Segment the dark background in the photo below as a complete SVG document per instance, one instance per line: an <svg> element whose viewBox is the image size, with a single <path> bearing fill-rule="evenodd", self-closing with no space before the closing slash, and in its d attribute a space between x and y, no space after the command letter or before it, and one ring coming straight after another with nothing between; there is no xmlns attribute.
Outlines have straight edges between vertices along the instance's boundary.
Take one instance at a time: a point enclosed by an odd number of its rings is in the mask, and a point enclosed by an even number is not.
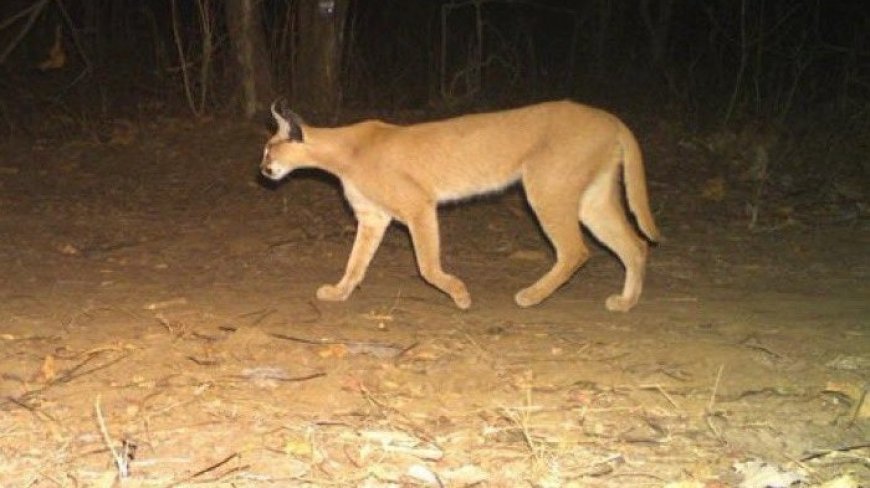
<svg viewBox="0 0 870 488"><path fill-rule="evenodd" d="M819 113L853 116L866 111L870 76L870 6L861 1L813 0L726 0L526 1L492 0L488 1L352 0L348 2L340 67L344 105L386 110L446 105L501 106L548 98L569 97L605 104L635 104L651 110L672 109L701 121L726 122L738 117L784 118ZM220 111L232 106L234 97L224 1L176 1L178 32L174 33L170 1L110 0L71 0L63 1L5 0L0 9L4 135L22 126L24 111L110 114L128 112L133 105L159 100L168 110L184 108L184 89L176 41L181 41L190 74L199 77L204 32L201 11L207 8L213 46L208 79L207 111ZM303 2L266 0L260 3L272 76L277 93L292 92L290 39L297 30L294 10ZM58 28L66 60L62 67L42 70L38 66L47 59ZM45 2L31 26L26 16L11 22L14 15Z"/></svg>
<svg viewBox="0 0 870 488"><path fill-rule="evenodd" d="M774 133L768 149L782 165L792 165L795 173L834 169L862 182L867 174L870 74L870 7L866 2L827 0L628 0L624 1L514 0L469 1L339 0L322 21L331 22L337 39L326 39L307 28L303 11L332 5L314 0L253 0L263 47L255 56L263 68L254 70L268 88L258 93L260 113L274 96L285 95L303 108L323 90L329 91L328 105L303 110L311 121L329 123L370 115L417 120L468 111L508 107L539 100L567 97L608 108L632 121L634 114L667 122L688 134L721 131ZM241 81L227 22L228 3L217 1L66 0L5 0L0 7L0 138L41 137L75 137L115 118L138 120L164 116L199 117L234 117L242 113ZM331 41L338 46L326 61L336 65L337 81L331 86L316 79L322 53L304 56L304 50Z"/></svg>
<svg viewBox="0 0 870 488"><path fill-rule="evenodd" d="M75 138L101 132L116 119L146 121L161 117L214 118L248 117L263 121L267 105L278 96L287 96L312 123L335 123L371 116L410 121L565 97L611 109L634 125L641 119L668 123L674 139L713 134L705 144L733 153L762 147L786 194L834 186L839 178L850 180L849 198L862 200L867 178L870 131L870 45L870 3L858 1L816 0L602 0L578 2L567 0L336 0L235 0L231 3L209 0L6 0L0 4L0 140L15 140L39 137ZM255 49L247 72L238 61L238 43L227 20L245 5L253 11ZM255 95L245 104L244 72L259 81Z"/></svg>

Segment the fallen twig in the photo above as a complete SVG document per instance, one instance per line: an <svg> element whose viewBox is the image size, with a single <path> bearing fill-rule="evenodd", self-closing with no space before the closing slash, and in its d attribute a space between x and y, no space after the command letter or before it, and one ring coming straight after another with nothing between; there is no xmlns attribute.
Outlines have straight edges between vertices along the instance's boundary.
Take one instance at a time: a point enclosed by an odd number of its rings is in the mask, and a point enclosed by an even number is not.
<svg viewBox="0 0 870 488"><path fill-rule="evenodd" d="M236 452L217 462L190 475L167 485L163 488L171 488L194 479L217 469L236 458L240 458L240 454ZM230 472L236 472L247 467L243 466L232 469Z"/></svg>
<svg viewBox="0 0 870 488"><path fill-rule="evenodd" d="M352 341L321 339L311 339L278 333L270 333L270 337L311 345L341 345L346 347L347 351L351 354L369 354L379 358L399 358L418 346L418 343L414 343L408 346L404 346L400 344L363 341Z"/></svg>
<svg viewBox="0 0 870 488"><path fill-rule="evenodd" d="M711 394L707 407L707 412L712 413L716 401L716 397L724 368L724 363L718 368L717 374Z"/></svg>
<svg viewBox="0 0 870 488"><path fill-rule="evenodd" d="M870 442L861 443L829 449L819 450L814 450L809 454L801 458L800 461L804 462L828 456L837 453L847 453L852 451L870 448ZM866 460L869 458L863 458Z"/></svg>
<svg viewBox="0 0 870 488"><path fill-rule="evenodd" d="M761 344L755 336L749 336L739 343L740 345L769 354L770 355L777 359L784 359L784 355L780 354Z"/></svg>
<svg viewBox="0 0 870 488"><path fill-rule="evenodd" d="M16 398L8 397L9 400L18 405L22 406L33 397L46 391L52 387L61 384L68 383L81 377L109 367L127 358L129 353L102 364L76 374L77 371L82 368L95 357L97 353L94 353L85 358L81 363L65 371L62 375L47 383L40 388L28 391Z"/></svg>
<svg viewBox="0 0 870 488"><path fill-rule="evenodd" d="M325 339L311 339L294 336L278 333L270 333L269 335L275 338L296 342L307 344L315 345L319 345L340 344L345 342Z"/></svg>
<svg viewBox="0 0 870 488"><path fill-rule="evenodd" d="M392 406L387 404L374 396L364 384L359 384L359 391L365 400L375 407L381 410L384 415L389 413L394 415L402 420L402 425L408 430L415 433L417 437L427 442L432 444L439 450L443 451L437 443L435 435L429 432L423 427L418 424L417 421L398 409Z"/></svg>
<svg viewBox="0 0 870 488"><path fill-rule="evenodd" d="M672 406L678 410L683 410L669 394L663 389L661 385L657 384L651 385L640 385L639 388L644 389L652 389L658 391Z"/></svg>
<svg viewBox="0 0 870 488"><path fill-rule="evenodd" d="M319 372L297 377L293 377L287 376L281 373L268 371L250 371L249 374L233 375L232 378L248 380L254 379L259 380L270 380L286 382L300 382L326 376L326 372Z"/></svg>
<svg viewBox="0 0 870 488"><path fill-rule="evenodd" d="M39 416L43 416L49 420L57 423L58 421L55 417L50 414L32 406L25 402L11 396L6 396L6 402L11 403L24 409L30 412L35 415Z"/></svg>
<svg viewBox="0 0 870 488"><path fill-rule="evenodd" d="M277 310L273 308L268 308L264 309L260 309L255 311L244 313L238 316L238 318L249 318L253 317L253 320L250 325L252 326L257 325L271 315L277 312Z"/></svg>
<svg viewBox="0 0 870 488"><path fill-rule="evenodd" d="M114 447L114 443L109 434L105 422L101 409L100 404L101 397L98 394L95 401L95 410L99 428L105 443L111 453L117 469L119 479L126 479L129 475L129 467L128 458L119 454Z"/></svg>

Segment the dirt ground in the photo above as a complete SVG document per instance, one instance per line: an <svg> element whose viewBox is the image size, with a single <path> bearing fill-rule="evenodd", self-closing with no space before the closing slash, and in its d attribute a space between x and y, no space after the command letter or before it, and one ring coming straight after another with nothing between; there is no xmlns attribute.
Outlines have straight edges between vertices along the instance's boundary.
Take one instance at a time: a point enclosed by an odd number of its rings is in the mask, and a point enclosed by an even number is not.
<svg viewBox="0 0 870 488"><path fill-rule="evenodd" d="M354 223L334 179L304 172L273 188L256 178L263 136L256 126L168 120L144 124L119 124L105 137L3 144L0 154L0 487L109 487L123 473L123 486L420 486L655 487L870 486L870 401L865 400L870 374L870 294L868 288L870 229L866 215L810 210L765 211L769 220L750 231L737 179L697 148L653 127L637 130L647 152L652 204L667 240L652 250L644 296L628 314L607 313L603 300L622 286L620 263L600 247L574 279L538 308L518 309L511 298L550 266L551 253L517 190L441 210L445 268L466 280L475 303L466 313L418 277L406 230L392 226L361 288L345 303L322 303L313 298L317 286L340 278L353 237Z"/></svg>

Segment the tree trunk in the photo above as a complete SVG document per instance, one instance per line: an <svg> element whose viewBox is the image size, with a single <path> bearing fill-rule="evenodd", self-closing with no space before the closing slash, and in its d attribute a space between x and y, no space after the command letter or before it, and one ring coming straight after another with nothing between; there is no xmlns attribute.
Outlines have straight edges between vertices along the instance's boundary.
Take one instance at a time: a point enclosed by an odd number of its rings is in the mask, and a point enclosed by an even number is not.
<svg viewBox="0 0 870 488"><path fill-rule="evenodd" d="M640 13L648 32L650 39L650 53L653 65L657 67L661 66L665 60L673 14L673 0L657 0L653 2L650 0L641 0Z"/></svg>
<svg viewBox="0 0 870 488"><path fill-rule="evenodd" d="M269 61L259 0L230 0L225 2L228 28L230 41L233 52L233 58L242 112L246 118L253 118L258 112L267 108L274 97Z"/></svg>
<svg viewBox="0 0 870 488"><path fill-rule="evenodd" d="M340 80L343 46L343 35L348 7L348 0L300 0L299 5L299 18L298 29L299 41L294 72L294 104L315 118L334 119L340 107L342 96Z"/></svg>

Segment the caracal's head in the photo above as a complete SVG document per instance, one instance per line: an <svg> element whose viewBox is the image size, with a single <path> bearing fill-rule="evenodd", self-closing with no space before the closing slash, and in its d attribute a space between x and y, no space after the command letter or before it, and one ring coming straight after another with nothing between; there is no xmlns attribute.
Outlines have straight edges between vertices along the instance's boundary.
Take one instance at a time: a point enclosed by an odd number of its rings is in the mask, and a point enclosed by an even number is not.
<svg viewBox="0 0 870 488"><path fill-rule="evenodd" d="M264 147L263 156L260 166L260 171L265 177L276 181L283 178L295 169L309 164L308 150L303 132L303 123L301 117L287 108L284 100L273 102L270 111L277 125L277 130Z"/></svg>

